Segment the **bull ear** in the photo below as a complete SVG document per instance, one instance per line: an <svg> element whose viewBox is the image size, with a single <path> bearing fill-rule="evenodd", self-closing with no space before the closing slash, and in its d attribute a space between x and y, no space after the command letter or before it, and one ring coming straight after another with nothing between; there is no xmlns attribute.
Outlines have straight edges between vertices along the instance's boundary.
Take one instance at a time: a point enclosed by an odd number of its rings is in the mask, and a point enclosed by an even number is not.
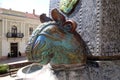
<svg viewBox="0 0 120 80"><path fill-rule="evenodd" d="M72 33L76 31L75 30L77 26L76 22L71 20L66 21L63 25L64 29L67 30L67 31Z"/></svg>
<svg viewBox="0 0 120 80"><path fill-rule="evenodd" d="M60 13L57 9L53 9L51 13L51 15L53 19L54 20L59 23L63 24L66 20L63 14Z"/></svg>
<svg viewBox="0 0 120 80"><path fill-rule="evenodd" d="M48 22L48 21L52 21L53 20L45 15L47 14L42 13L44 14L42 14L39 16L41 23Z"/></svg>

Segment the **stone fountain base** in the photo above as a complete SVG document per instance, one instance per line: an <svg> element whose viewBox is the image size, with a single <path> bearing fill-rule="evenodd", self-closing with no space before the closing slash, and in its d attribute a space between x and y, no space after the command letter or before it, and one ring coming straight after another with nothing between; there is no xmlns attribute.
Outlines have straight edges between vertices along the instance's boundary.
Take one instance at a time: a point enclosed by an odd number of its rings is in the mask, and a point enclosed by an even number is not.
<svg viewBox="0 0 120 80"><path fill-rule="evenodd" d="M54 70L56 75L58 79L59 80L120 80L120 60L117 60L113 61L102 61L94 62L90 62L86 65L84 66L75 67L67 69L68 68L64 69L60 69L58 68Z"/></svg>

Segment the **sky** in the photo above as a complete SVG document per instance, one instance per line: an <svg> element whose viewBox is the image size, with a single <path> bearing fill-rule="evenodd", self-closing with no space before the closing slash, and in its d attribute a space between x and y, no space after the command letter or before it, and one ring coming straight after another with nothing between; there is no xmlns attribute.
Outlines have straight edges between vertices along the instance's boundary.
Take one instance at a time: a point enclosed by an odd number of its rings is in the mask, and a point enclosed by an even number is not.
<svg viewBox="0 0 120 80"><path fill-rule="evenodd" d="M11 9L13 10L20 11L24 12L33 13L33 9L35 9L35 13L38 15L43 14L41 13L46 13L48 16L49 12L49 4L50 0L0 0L0 7L8 9L12 8Z"/></svg>

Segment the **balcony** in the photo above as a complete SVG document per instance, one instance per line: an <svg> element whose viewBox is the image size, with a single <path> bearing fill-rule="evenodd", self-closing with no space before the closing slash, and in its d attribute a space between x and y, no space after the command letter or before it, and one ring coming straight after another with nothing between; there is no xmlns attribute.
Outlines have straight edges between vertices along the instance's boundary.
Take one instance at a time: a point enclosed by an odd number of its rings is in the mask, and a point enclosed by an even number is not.
<svg viewBox="0 0 120 80"><path fill-rule="evenodd" d="M7 32L6 37L9 38L23 38L24 36L24 34L22 33L15 33Z"/></svg>

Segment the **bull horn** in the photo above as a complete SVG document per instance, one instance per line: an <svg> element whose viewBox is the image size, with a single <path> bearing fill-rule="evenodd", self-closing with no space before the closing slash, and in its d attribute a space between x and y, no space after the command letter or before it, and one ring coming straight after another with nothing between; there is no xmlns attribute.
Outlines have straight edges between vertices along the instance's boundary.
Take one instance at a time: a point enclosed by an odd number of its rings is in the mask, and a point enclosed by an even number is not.
<svg viewBox="0 0 120 80"><path fill-rule="evenodd" d="M64 15L61 14L57 9L53 9L51 13L51 15L54 21L55 20L57 22L59 22L64 23L66 20L64 16Z"/></svg>

